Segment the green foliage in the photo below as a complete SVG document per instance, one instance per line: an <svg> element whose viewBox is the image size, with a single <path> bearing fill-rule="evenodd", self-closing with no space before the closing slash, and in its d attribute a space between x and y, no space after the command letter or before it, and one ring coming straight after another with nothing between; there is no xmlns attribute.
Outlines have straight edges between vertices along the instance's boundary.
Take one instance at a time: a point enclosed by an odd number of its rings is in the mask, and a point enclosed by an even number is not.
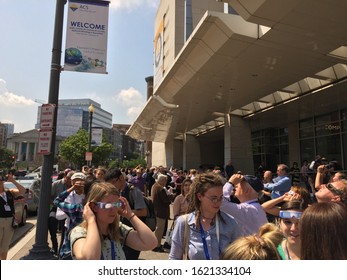
<svg viewBox="0 0 347 280"><path fill-rule="evenodd" d="M135 168L135 167L140 165L144 167L147 165L145 159L144 159L139 156L137 158L129 160L123 160L123 162L121 162L117 159L110 162L109 161L108 168Z"/></svg>
<svg viewBox="0 0 347 280"><path fill-rule="evenodd" d="M0 168L5 168L9 169L14 166L15 162L15 154L10 150L6 148L0 148Z"/></svg>
<svg viewBox="0 0 347 280"><path fill-rule="evenodd" d="M115 168L120 168L121 166L121 164L119 160L117 159L112 161L108 164L108 168L112 169Z"/></svg>
<svg viewBox="0 0 347 280"><path fill-rule="evenodd" d="M85 154L88 150L88 140L89 136L87 131L81 128L76 134L69 137L63 141L60 145L60 155L62 159L67 160L76 165L80 167L86 164L85 158ZM105 142L104 138L101 146L91 147L92 157L92 165L97 166L102 165L109 158L109 154L112 152L113 146L110 144Z"/></svg>
<svg viewBox="0 0 347 280"><path fill-rule="evenodd" d="M140 165L144 167L147 165L145 159L139 156L139 157L136 158L131 160L124 160L122 164L122 167L127 168L135 168L135 167Z"/></svg>

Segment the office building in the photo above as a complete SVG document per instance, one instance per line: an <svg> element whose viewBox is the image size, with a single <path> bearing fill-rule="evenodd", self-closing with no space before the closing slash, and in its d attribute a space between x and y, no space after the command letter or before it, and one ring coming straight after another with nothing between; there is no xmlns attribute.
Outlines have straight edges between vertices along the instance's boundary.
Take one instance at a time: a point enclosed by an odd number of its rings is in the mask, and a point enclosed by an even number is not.
<svg viewBox="0 0 347 280"><path fill-rule="evenodd" d="M101 108L100 104L90 99L60 99L58 103L57 126L57 130L56 134L63 137L68 137L74 134L81 128L88 130L89 128L89 113L88 109L91 104L94 106L94 110L92 123L92 127L111 128L112 126L112 114ZM37 130L40 126L40 117L41 105L38 109L38 117L36 126Z"/></svg>
<svg viewBox="0 0 347 280"><path fill-rule="evenodd" d="M65 138L75 134L80 129L89 130L89 113L88 108L92 103L94 107L92 127L99 127L110 130L112 126L112 114L102 109L100 104L90 99L60 99L58 104L57 123L55 150L56 156L59 151L59 145ZM37 154L38 148L38 141L39 135L41 106L38 106L38 115L37 124L35 125L35 129L20 133L15 133L9 136L7 146L9 149L13 150L16 155L16 160L19 162L27 162L33 165L38 161L42 161L42 156ZM113 139L109 139L110 142Z"/></svg>
<svg viewBox="0 0 347 280"><path fill-rule="evenodd" d="M224 166L230 159L238 171L253 174L261 162L275 172L277 163L287 163L309 161L319 154L330 160L335 159L344 167L347 163L347 32L346 1L333 0L329 1L307 0L288 1L284 0L245 1L229 0L220 1L212 0L161 0L154 23L154 50L153 93L142 112L127 132L129 136L151 142L151 164L188 168L217 165Z"/></svg>
<svg viewBox="0 0 347 280"><path fill-rule="evenodd" d="M6 123L1 123L0 121L0 147L2 147L6 148L7 146L7 138L14 133L14 124Z"/></svg>

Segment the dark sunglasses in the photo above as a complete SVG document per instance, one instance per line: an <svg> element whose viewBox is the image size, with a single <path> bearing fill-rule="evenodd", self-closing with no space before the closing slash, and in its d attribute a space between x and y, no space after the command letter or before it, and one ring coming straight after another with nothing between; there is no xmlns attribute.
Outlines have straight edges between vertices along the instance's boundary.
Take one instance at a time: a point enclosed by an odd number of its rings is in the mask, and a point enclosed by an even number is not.
<svg viewBox="0 0 347 280"><path fill-rule="evenodd" d="M340 190L336 188L330 183L329 182L326 186L327 189L333 193L337 195L342 199L343 197L343 192Z"/></svg>

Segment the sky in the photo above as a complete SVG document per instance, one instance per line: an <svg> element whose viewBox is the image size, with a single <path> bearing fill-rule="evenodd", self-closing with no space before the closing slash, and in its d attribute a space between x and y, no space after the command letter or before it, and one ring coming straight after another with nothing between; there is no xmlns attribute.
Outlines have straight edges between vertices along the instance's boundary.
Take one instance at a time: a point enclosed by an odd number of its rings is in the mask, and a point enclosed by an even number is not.
<svg viewBox="0 0 347 280"><path fill-rule="evenodd" d="M132 124L142 110L146 102L147 88L145 78L153 75L153 55L154 19L160 0L110 0L109 12L107 70L108 74L82 73L67 71L62 71L60 76L59 99L66 99L89 98L99 103L103 109L109 112L113 115L112 123L123 124ZM0 0L0 123L14 123L14 133L23 132L36 128L38 106L47 102L48 98L50 78L50 68L52 57L53 33L55 16L56 0ZM67 3L65 9L62 50L65 48L65 39L67 12Z"/></svg>

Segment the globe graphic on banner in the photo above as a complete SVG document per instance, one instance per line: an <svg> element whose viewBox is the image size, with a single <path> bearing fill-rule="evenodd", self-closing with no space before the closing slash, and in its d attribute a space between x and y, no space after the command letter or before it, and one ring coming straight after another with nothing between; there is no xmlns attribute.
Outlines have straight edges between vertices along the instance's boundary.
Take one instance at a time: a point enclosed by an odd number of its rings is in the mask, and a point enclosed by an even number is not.
<svg viewBox="0 0 347 280"><path fill-rule="evenodd" d="M76 48L69 48L65 50L65 63L67 64L74 65L78 65L82 62L83 56L82 58L82 54L80 50Z"/></svg>

